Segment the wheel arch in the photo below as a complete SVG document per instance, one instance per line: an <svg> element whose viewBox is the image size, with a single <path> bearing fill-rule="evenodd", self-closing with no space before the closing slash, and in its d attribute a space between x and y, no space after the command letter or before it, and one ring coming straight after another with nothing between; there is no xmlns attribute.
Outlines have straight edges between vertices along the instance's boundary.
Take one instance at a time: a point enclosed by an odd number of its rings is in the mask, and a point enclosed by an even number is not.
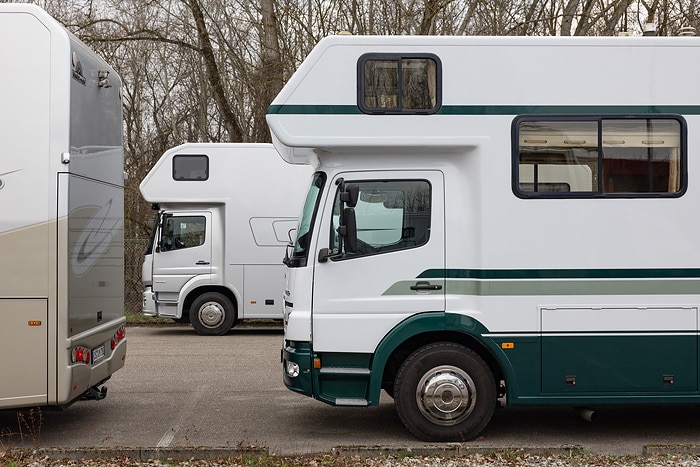
<svg viewBox="0 0 700 467"><path fill-rule="evenodd" d="M239 300L232 290L222 286L204 285L206 286L201 286L189 291L182 302L182 314L189 313L193 302L200 296L209 292L217 292L227 297L233 305L235 314L235 321L239 320Z"/></svg>
<svg viewBox="0 0 700 467"><path fill-rule="evenodd" d="M460 316L460 322L468 321L468 325L453 326L447 313L439 312L430 312L416 315L410 317L398 325L386 335L375 351L371 366L372 379L370 385L370 404L378 404L381 389L392 386L399 368L405 359L420 347L437 342L450 342L462 345L477 353L486 363L492 372L497 385L504 379L504 373L498 359L482 340L477 337L488 330L472 317Z"/></svg>

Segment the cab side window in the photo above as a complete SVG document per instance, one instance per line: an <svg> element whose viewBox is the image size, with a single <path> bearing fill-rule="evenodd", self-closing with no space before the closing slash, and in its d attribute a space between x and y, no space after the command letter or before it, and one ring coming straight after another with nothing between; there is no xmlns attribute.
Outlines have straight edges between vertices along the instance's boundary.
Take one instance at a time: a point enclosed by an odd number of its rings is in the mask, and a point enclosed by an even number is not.
<svg viewBox="0 0 700 467"><path fill-rule="evenodd" d="M161 251L168 251L196 247L204 244L205 240L206 224L205 216L183 216L181 217L170 217L166 220L164 231L162 232Z"/></svg>
<svg viewBox="0 0 700 467"><path fill-rule="evenodd" d="M357 229L357 250L354 254L341 251L338 230L340 223L340 194L336 194L331 232L330 252L335 255L352 256L375 254L418 247L426 243L430 235L431 186L426 180L399 180L397 181L365 181L351 182L359 186L359 199L354 209Z"/></svg>

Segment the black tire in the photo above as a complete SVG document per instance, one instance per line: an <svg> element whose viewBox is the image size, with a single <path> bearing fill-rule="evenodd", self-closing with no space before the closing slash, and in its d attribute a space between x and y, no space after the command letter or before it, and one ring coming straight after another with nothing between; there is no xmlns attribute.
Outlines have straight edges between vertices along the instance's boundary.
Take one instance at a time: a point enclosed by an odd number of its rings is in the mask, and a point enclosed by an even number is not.
<svg viewBox="0 0 700 467"><path fill-rule="evenodd" d="M465 441L475 439L488 424L494 412L497 400L497 389L493 374L482 358L470 349L455 343L442 342L427 345L417 350L404 361L397 374L394 386L394 399L398 415L408 430L420 439L426 441Z"/></svg>
<svg viewBox="0 0 700 467"><path fill-rule="evenodd" d="M223 294L216 292L208 292L201 295L193 301L189 313L190 322L197 333L201 335L214 336L222 335L228 332L233 326L236 318L235 309L231 301Z"/></svg>

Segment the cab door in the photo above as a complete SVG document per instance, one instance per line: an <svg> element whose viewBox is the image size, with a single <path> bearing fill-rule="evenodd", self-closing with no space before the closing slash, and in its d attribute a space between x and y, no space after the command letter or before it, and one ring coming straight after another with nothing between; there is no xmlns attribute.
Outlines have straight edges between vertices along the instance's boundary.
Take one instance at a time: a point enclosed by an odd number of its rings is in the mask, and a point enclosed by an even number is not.
<svg viewBox="0 0 700 467"><path fill-rule="evenodd" d="M177 300L177 295L173 296L162 295L169 292L178 293L185 284L195 276L211 274L212 250L212 216L210 211L194 211L190 212L166 213L162 214L160 224L153 255L153 290L156 294L158 300Z"/></svg>
<svg viewBox="0 0 700 467"><path fill-rule="evenodd" d="M322 215L315 258L312 316L312 336L314 351L372 353L387 333L409 316L423 312L445 311L444 279L421 278L422 272L433 269L444 270L445 256L443 174L439 171L352 172L339 174L329 185L337 187L322 207ZM352 252L339 230L347 210L340 194L343 186L348 187L353 185L358 187L357 201L353 209L357 233L357 251Z"/></svg>

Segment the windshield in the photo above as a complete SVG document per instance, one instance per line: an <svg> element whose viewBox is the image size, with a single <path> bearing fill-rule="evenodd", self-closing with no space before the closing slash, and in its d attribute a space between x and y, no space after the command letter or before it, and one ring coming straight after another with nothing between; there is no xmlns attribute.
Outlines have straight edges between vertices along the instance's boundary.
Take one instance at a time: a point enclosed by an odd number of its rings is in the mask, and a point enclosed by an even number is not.
<svg viewBox="0 0 700 467"><path fill-rule="evenodd" d="M292 254L288 265L291 267L301 267L306 266L307 262L309 245L312 233L311 229L315 218L321 193L326 180L326 173L319 172L314 174L310 187L308 191L302 212L299 221L296 238L294 242Z"/></svg>
<svg viewBox="0 0 700 467"><path fill-rule="evenodd" d="M159 212L157 216L151 221L153 225L150 236L150 240L145 255L151 255L153 252L154 245L159 224L160 224L160 217L164 212Z"/></svg>

